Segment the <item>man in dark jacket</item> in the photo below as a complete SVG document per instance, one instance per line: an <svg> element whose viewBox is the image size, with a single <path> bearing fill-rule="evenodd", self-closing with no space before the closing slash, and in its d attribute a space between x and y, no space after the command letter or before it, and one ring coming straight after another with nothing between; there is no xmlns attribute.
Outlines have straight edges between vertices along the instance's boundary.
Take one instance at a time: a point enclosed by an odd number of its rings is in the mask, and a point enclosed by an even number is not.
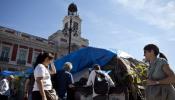
<svg viewBox="0 0 175 100"><path fill-rule="evenodd" d="M74 87L73 84L74 82L72 74L70 72L72 68L72 63L68 62L66 62L63 67L63 70L57 73L57 86L58 84L57 88L57 92L59 96L59 98L62 98L60 99L65 100L67 98L67 100L70 100L70 98L69 98L71 94L70 95L69 89L73 87ZM67 96L66 95L67 93Z"/></svg>

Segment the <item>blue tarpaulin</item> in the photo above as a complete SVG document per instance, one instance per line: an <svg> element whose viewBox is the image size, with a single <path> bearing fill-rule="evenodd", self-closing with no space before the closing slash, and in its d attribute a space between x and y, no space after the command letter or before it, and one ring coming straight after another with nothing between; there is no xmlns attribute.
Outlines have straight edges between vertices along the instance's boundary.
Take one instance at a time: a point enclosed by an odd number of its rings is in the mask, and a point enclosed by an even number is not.
<svg viewBox="0 0 175 100"><path fill-rule="evenodd" d="M63 66L65 62L71 62L73 65L72 73L75 73L80 71L85 68L91 68L93 64L100 64L98 65L103 66L111 60L113 56L117 55L116 54L108 50L99 48L90 47L86 47L84 48L83 48L71 53L68 55L56 60L55 63L55 64L57 71L62 69Z"/></svg>
<svg viewBox="0 0 175 100"><path fill-rule="evenodd" d="M23 76L25 75L21 72L17 71L10 71L6 70L1 72L0 71L0 75L3 76L15 75L16 76Z"/></svg>
<svg viewBox="0 0 175 100"><path fill-rule="evenodd" d="M0 71L0 75L5 76L13 75L15 73L11 71L2 71L1 73Z"/></svg>
<svg viewBox="0 0 175 100"><path fill-rule="evenodd" d="M32 74L33 72L33 67L29 68L24 71L26 75L27 74Z"/></svg>

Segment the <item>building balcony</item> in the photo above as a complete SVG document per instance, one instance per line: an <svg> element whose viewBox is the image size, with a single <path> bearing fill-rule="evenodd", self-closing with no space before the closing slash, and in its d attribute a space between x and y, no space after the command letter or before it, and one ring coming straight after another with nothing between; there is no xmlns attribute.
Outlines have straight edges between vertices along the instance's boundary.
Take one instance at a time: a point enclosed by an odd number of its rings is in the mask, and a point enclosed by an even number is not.
<svg viewBox="0 0 175 100"><path fill-rule="evenodd" d="M3 62L9 62L9 58L5 57L0 57L0 61Z"/></svg>
<svg viewBox="0 0 175 100"><path fill-rule="evenodd" d="M26 64L26 60L22 60L18 59L17 62L17 64L21 65L25 65Z"/></svg>

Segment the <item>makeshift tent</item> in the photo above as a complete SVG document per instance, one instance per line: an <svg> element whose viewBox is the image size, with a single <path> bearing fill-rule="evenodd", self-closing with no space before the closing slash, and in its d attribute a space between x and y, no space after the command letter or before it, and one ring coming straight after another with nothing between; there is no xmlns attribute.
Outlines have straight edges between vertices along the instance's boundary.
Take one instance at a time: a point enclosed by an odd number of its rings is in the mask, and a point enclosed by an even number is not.
<svg viewBox="0 0 175 100"><path fill-rule="evenodd" d="M68 61L73 63L73 72L77 79L77 77L81 77L80 78L89 70L86 69L91 68L92 68L92 65L97 63L98 64L103 67L102 68L102 69L107 71L109 70L113 71L110 74L110 75L115 82L116 86L120 87L124 87L132 91L129 95L130 96L132 96L128 98L132 98L135 100L139 94L140 99L141 98L143 98L143 93L141 93L140 88L140 86L144 87L143 80L145 80L146 66L146 64L133 58L128 54L127 53L122 51L114 53L110 51L104 49L90 47L84 48L83 48L68 55L63 57L63 58L58 59L55 61L55 65L57 70L61 70L63 66L64 63Z"/></svg>
<svg viewBox="0 0 175 100"><path fill-rule="evenodd" d="M103 49L91 47L87 47L80 49L68 55L56 60L55 63L55 65L57 70L61 70L65 62L71 62L73 65L72 73L75 73L80 71L86 68L91 68L93 64L100 64L98 65L103 66L107 63L112 59L112 57L116 56L116 54L110 51Z"/></svg>

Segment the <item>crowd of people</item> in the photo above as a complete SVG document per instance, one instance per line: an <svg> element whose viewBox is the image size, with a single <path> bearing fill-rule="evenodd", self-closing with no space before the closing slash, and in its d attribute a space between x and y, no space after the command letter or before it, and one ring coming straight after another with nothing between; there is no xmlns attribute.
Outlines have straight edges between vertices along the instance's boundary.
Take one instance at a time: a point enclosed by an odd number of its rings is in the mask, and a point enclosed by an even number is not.
<svg viewBox="0 0 175 100"><path fill-rule="evenodd" d="M73 66L71 62L65 62L61 71L57 71L53 62L55 56L51 53L46 53L46 52L38 55L36 62L34 66L34 70L32 74L26 79L24 89L24 100L71 100L72 96L74 96L74 95L71 89L75 87L74 82L75 84L73 77L71 73ZM168 61L166 57L160 52L158 47L153 44L149 44L144 47L144 55L147 62L149 62L148 72L147 77L147 82L145 90L145 96L146 100L175 100L175 88L171 85L175 83L175 75L168 63ZM109 87L115 87L115 85L113 81L110 76L102 71L100 65L98 64L94 64L87 80L86 84L84 85L85 87L92 86L93 90L92 89L92 94L93 100L108 100L108 95ZM3 100L8 100L8 99L10 95L10 81L14 79L13 75L11 75L6 78L2 79L0 82L0 99ZM53 86L51 77L52 75L56 75L56 87Z"/></svg>

